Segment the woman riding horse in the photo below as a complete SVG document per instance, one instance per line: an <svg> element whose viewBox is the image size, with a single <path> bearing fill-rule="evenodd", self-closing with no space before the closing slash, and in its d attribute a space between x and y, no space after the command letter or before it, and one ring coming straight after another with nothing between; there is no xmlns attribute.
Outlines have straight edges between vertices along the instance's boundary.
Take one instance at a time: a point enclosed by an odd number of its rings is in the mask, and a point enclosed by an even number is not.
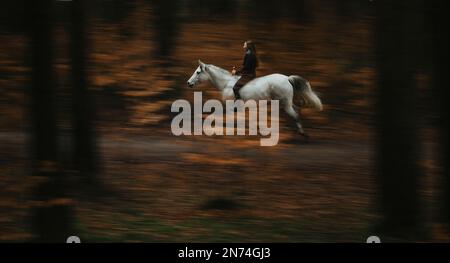
<svg viewBox="0 0 450 263"><path fill-rule="evenodd" d="M236 99L240 99L239 91L243 86L256 77L256 69L258 66L258 61L256 52L256 48L254 42L250 40L244 42L243 47L245 51L245 54L242 66L237 71L235 67L233 67L232 74L235 75L240 75L241 77L234 86L233 89Z"/></svg>

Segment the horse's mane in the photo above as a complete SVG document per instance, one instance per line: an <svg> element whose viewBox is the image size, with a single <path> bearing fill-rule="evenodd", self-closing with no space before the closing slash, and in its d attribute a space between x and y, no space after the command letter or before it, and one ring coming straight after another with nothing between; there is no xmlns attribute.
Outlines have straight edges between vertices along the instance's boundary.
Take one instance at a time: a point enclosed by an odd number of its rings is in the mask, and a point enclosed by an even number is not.
<svg viewBox="0 0 450 263"><path fill-rule="evenodd" d="M209 66L210 66L217 70L218 71L219 71L224 74L229 75L230 75L232 74L228 71L224 69L219 67L212 64L209 64Z"/></svg>

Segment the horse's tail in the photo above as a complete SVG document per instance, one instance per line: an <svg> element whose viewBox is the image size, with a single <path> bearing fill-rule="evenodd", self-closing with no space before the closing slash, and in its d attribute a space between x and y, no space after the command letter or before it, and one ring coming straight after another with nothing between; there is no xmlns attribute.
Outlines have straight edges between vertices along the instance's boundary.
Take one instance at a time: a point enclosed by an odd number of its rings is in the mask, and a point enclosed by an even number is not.
<svg viewBox="0 0 450 263"><path fill-rule="evenodd" d="M290 82L294 89L294 94L295 98L297 98L299 94L304 101L307 107L308 106L314 108L317 110L321 111L323 108L320 98L317 95L312 89L310 83L305 79L299 76L295 75L292 75L288 77L289 82Z"/></svg>

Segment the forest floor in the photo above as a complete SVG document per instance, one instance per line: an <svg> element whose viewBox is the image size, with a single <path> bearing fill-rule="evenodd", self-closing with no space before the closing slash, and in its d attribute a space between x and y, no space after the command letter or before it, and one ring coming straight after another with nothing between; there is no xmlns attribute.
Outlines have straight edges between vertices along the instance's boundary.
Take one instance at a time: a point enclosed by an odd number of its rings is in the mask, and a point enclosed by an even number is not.
<svg viewBox="0 0 450 263"><path fill-rule="evenodd" d="M299 136L286 121L286 116L281 115L279 145L272 147L260 147L258 136L175 136L171 134L168 122L158 128L142 127L138 128L114 128L105 126L98 130L98 144L101 170L96 176L102 187L97 189L77 183L77 177L67 172L67 182L76 182L67 190L76 201L75 210L77 234L86 241L169 242L362 242L373 233L372 228L379 218L376 208L378 187L375 180L374 143L369 126L363 123L351 122L341 122L334 128L325 125L320 126L313 113L305 123L311 138L305 139ZM26 133L5 131L0 133L0 143L2 147L0 178L1 241L22 241L31 238L29 230L29 190L35 182L30 173ZM422 182L421 194L425 198L432 241L449 241L448 237L442 234L435 218L437 207L438 185L435 157L435 142L424 143L424 165L427 176Z"/></svg>
<svg viewBox="0 0 450 263"><path fill-rule="evenodd" d="M75 191L77 223L81 237L95 241L293 241L363 241L374 215L371 211L374 193L371 166L371 146L367 142L350 142L317 140L313 139L282 142L276 147L260 147L258 137L177 137L133 135L121 136L110 134L102 136L99 142L103 163L100 179L110 192L100 197L95 195L91 196L81 189ZM2 172L2 212L11 211L10 217L3 217L3 239L28 236L26 232L20 231L27 206L26 194L16 195L29 185L25 174L17 174L8 178ZM2 161L11 173L24 172L26 157L14 155L13 149L18 141L23 141L25 137L3 132L0 138L2 144L11 146L11 155Z"/></svg>

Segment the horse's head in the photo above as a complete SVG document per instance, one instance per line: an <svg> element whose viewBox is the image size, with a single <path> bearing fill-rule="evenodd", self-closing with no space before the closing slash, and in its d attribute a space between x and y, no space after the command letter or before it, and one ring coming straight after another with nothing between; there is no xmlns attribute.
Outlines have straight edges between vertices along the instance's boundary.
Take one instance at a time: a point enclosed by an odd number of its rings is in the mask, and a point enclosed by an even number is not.
<svg viewBox="0 0 450 263"><path fill-rule="evenodd" d="M198 67L190 78L187 82L188 87L192 88L193 87L197 84L202 82L209 79L207 78L209 77L207 72L208 70L208 65L199 60L199 65Z"/></svg>

